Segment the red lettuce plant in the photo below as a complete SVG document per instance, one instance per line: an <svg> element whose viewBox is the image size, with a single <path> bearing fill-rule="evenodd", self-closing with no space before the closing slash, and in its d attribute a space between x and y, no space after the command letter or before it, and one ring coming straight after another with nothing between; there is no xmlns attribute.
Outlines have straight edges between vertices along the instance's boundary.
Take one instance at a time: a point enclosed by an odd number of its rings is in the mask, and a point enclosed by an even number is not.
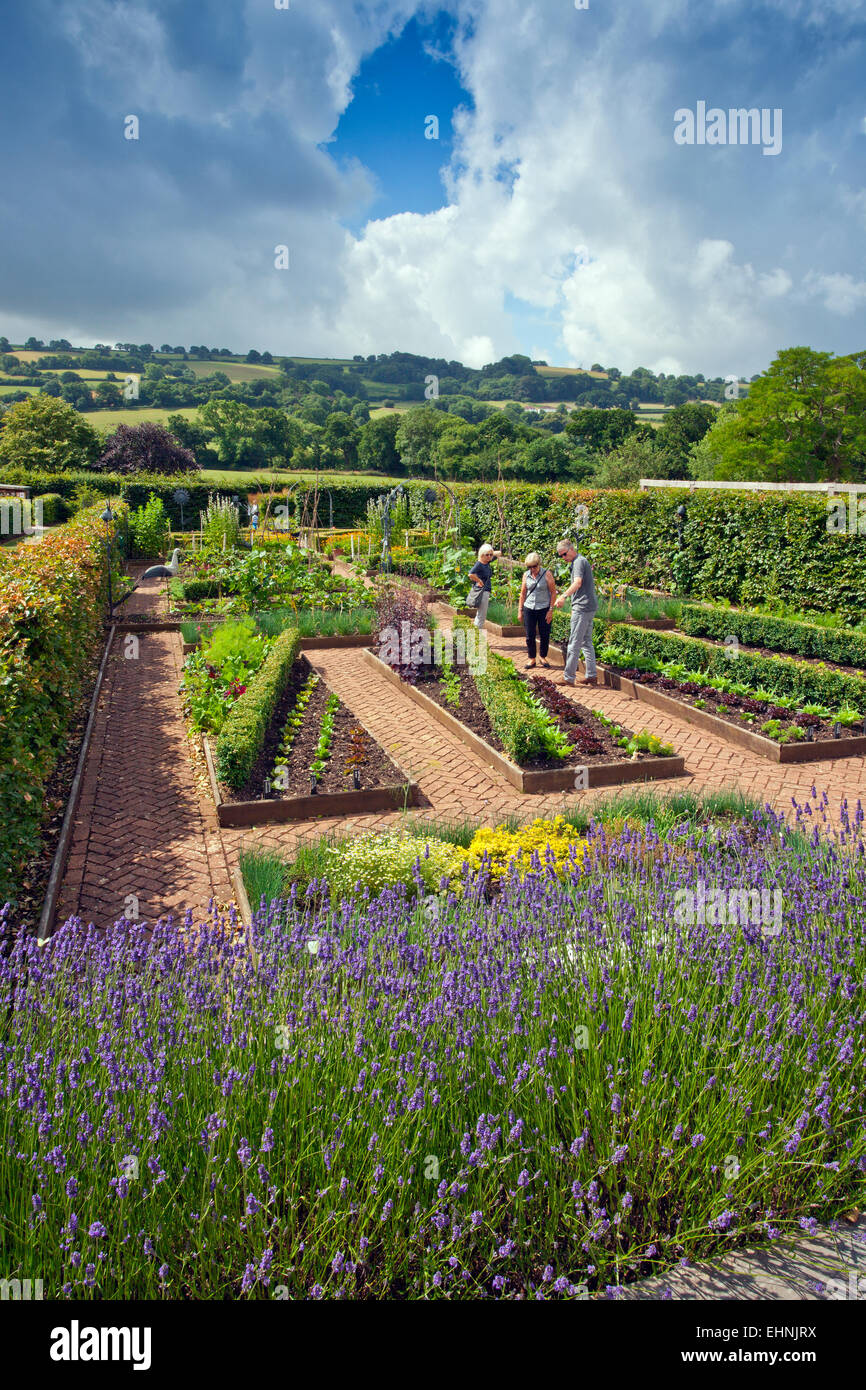
<svg viewBox="0 0 866 1390"><path fill-rule="evenodd" d="M416 684L424 668L432 670L432 618L422 597L410 588L387 585L379 592L376 605L379 657L407 683Z"/></svg>

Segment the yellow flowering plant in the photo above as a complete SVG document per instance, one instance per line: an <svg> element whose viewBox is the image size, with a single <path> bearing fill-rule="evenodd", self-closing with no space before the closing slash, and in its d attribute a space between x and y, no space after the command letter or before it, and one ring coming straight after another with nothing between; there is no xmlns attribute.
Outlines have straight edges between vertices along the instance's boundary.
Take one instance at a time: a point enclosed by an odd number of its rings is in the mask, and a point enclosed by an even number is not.
<svg viewBox="0 0 866 1390"><path fill-rule="evenodd" d="M566 822L562 815L552 820L539 819L513 832L503 826L478 830L466 850L456 850L454 856L455 879L459 881L465 864L475 871L485 867L494 882L506 878L515 865L521 878L531 870L533 855L537 854L542 867L549 867L560 877L582 864L587 852L587 842L575 828Z"/></svg>

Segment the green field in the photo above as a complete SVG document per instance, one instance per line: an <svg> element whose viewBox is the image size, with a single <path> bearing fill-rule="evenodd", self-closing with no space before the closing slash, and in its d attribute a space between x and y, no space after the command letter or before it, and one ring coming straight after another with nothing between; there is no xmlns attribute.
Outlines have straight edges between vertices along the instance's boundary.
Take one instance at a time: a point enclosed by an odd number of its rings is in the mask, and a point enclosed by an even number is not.
<svg viewBox="0 0 866 1390"><path fill-rule="evenodd" d="M154 407L143 407L133 410L123 409L87 411L83 417L96 428L112 431L120 424L137 425L147 422L167 423L169 415L177 414L187 419L194 419L197 414L197 407L158 408Z"/></svg>
<svg viewBox="0 0 866 1390"><path fill-rule="evenodd" d="M188 360L183 366L190 368L197 378L209 377L218 371L224 374L233 382L244 382L256 379L278 377L281 371L278 367L266 364L248 364L240 362Z"/></svg>
<svg viewBox="0 0 866 1390"><path fill-rule="evenodd" d="M242 487L252 491L254 484L271 480L287 483L313 483L316 477L315 473L280 469L241 471L228 471L217 469L203 469L199 475L201 480L226 489L231 488L238 490ZM328 473L322 472L318 477L320 488L347 482L382 484L383 492L397 483L406 481L405 477L399 478L377 473L353 472Z"/></svg>
<svg viewBox="0 0 866 1390"><path fill-rule="evenodd" d="M538 375L545 377L554 377L568 375L588 375L596 379L607 379L607 373L603 371L599 372L588 371L582 368L560 367L539 367L535 369Z"/></svg>

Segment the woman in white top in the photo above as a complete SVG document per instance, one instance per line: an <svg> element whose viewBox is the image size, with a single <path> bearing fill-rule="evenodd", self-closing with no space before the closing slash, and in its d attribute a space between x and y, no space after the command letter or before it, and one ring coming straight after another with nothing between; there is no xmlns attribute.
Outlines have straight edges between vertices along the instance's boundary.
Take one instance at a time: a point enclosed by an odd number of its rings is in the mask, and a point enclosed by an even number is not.
<svg viewBox="0 0 866 1390"><path fill-rule="evenodd" d="M540 555L532 551L525 559L525 569L518 604L518 619L524 624L528 656L526 670L536 667L536 635L540 653L540 666L549 670L548 654L550 631L556 594L556 584L552 572L542 566Z"/></svg>

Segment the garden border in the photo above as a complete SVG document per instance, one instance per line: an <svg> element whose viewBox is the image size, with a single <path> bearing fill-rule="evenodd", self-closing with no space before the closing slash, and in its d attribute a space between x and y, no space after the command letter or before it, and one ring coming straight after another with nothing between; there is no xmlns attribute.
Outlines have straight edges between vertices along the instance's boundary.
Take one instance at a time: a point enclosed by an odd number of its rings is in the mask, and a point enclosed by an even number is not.
<svg viewBox="0 0 866 1390"><path fill-rule="evenodd" d="M636 700L647 704L665 713L682 719L723 740L745 748L771 761L782 763L800 763L866 755L866 735L839 740L780 744L750 729L729 723L715 715L688 705L667 694L620 675L610 667L599 664L598 671L606 685Z"/></svg>
<svg viewBox="0 0 866 1390"><path fill-rule="evenodd" d="M524 770L492 747L429 697L403 680L368 647L362 653L362 658L379 674L388 680L503 776L511 785L524 794L575 790L574 781L576 766L539 770ZM584 763L588 773L587 789L685 775L685 758L677 754L667 758L655 758L636 763L630 759L615 763L593 766Z"/></svg>

